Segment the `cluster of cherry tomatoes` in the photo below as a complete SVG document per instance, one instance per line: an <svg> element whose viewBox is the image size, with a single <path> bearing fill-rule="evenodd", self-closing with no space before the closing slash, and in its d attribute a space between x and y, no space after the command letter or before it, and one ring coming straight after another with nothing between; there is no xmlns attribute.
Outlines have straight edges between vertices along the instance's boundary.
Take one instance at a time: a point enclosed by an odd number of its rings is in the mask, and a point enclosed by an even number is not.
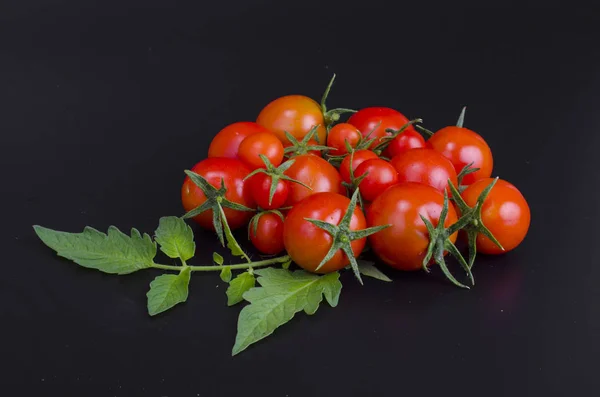
<svg viewBox="0 0 600 397"><path fill-rule="evenodd" d="M355 262L368 241L374 253L387 265L402 270L426 269L437 262L454 283L464 287L447 270L443 257L448 252L456 256L469 275L477 251L487 254L498 254L512 250L521 243L528 231L530 216L528 204L517 188L508 182L491 177L493 166L492 152L484 139L474 131L463 127L464 109L457 125L445 127L434 133L420 126L421 119L410 120L397 110L385 107L370 107L355 111L348 109L327 109L325 103L333 78L321 103L305 96L293 95L278 98L262 109L255 122L237 122L222 129L211 142L207 159L200 161L190 170L215 188L209 193L187 176L182 187L182 204L198 224L207 229L221 228L215 205L220 205L224 220L232 230L247 226L249 238L258 251L269 256L285 251L296 264L308 271L322 273L335 271ZM470 245L468 261L464 259L454 244L460 231ZM343 113L352 113L346 122L339 122ZM351 247L331 252L332 246L347 247ZM370 234L359 232L372 227Z"/></svg>

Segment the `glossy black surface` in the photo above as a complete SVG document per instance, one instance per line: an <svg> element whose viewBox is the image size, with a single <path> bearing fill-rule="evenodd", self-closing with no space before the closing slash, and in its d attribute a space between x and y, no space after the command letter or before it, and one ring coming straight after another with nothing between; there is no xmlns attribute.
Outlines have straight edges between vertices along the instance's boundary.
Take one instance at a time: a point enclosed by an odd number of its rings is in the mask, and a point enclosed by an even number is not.
<svg viewBox="0 0 600 397"><path fill-rule="evenodd" d="M0 302L3 368L0 381L8 395L115 396L380 396L413 395L516 396L584 396L597 394L600 320L600 272L595 249L599 216L600 70L597 11L436 9L413 11L396 4L283 4L273 1L206 3L120 1L115 3L26 1L3 6L0 15L0 120L3 221L0 230L3 251ZM179 192L184 170L205 157L210 138L227 123L254 119L263 105L283 94L300 93L318 98L333 72L339 74L329 105L359 108L381 104L396 108L410 117L423 117L431 130L454 123L463 104L469 106L465 125L483 134L495 153L495 174L516 184L527 198L532 209L532 229L523 245L507 256L480 258L476 267L477 286L467 293L445 282L439 274L405 274L389 271L395 282L387 284L369 279L362 288L345 272L340 303L336 310L323 305L313 317L301 315L238 357L230 358L239 308L226 308L225 287L216 275L194 275L188 302L154 319L146 314L145 292L156 271L145 271L125 277L107 276L59 259L33 236L32 223L69 231L80 231L86 224L105 231L110 224L153 232L161 215L181 215ZM217 244L212 234L197 230L198 261L208 261Z"/></svg>

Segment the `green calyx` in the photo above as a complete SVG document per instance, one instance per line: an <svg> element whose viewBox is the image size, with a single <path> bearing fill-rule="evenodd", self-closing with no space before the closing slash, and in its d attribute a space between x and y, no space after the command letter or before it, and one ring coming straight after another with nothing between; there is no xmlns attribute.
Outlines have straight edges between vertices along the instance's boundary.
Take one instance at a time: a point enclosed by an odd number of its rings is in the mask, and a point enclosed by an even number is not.
<svg viewBox="0 0 600 397"><path fill-rule="evenodd" d="M465 119L465 115L467 107L465 105L462 109L456 124L457 127L464 128L463 126L464 124Z"/></svg>
<svg viewBox="0 0 600 397"><path fill-rule="evenodd" d="M335 80L336 76L334 73L322 97L321 102L321 108L327 130L328 132L332 125L339 121L342 114L349 113L356 113L356 110L344 108L339 108L328 110L326 105L326 101Z"/></svg>
<svg viewBox="0 0 600 397"><path fill-rule="evenodd" d="M501 249L505 250L497 239L496 239L488 228L484 224L481 217L482 205L499 178L495 178L480 194L474 207L469 207L461 196L459 191L450 181L449 185L453 195L453 199L461 215L460 219L447 230L452 233L461 229L467 233L469 249L469 255L468 268L471 269L473 267L476 255L476 243L477 235L481 234L485 236L489 239Z"/></svg>
<svg viewBox="0 0 600 397"><path fill-rule="evenodd" d="M468 187L461 184L465 176L472 173L479 171L479 168L474 168L472 167L474 163L475 162L472 162L463 167L463 168L457 176L458 188L458 189L461 193Z"/></svg>
<svg viewBox="0 0 600 397"><path fill-rule="evenodd" d="M305 218L305 220L324 230L332 236L333 242L328 252L315 270L319 271L340 249L348 257L350 264L355 275L359 282L363 284L358 265L351 246L351 241L365 238L382 230L392 225L383 225L360 230L351 230L350 225L354 211L356 207L359 194L358 188L352 196L350 202L342 219L338 225L334 225L324 221L316 219Z"/></svg>
<svg viewBox="0 0 600 397"><path fill-rule="evenodd" d="M317 141L318 139L315 134L317 132L319 125L316 125L311 128L301 141L298 141L297 138L292 135L288 132L284 131L286 137L291 144L291 146L289 146L284 149L284 153L286 157L291 158L296 156L301 155L307 154L312 151L325 151L335 149L330 147L318 144L316 145L309 144L309 141L315 136Z"/></svg>
<svg viewBox="0 0 600 397"><path fill-rule="evenodd" d="M449 270L445 262L444 256L444 252L447 251L457 259L466 272L472 285L474 285L474 279L470 268L462 255L454 244L449 238L453 234L459 229L453 227L456 223L448 228L444 226L448 212L448 208L449 202L447 192L444 192L444 203L439 218L438 224L435 228L430 221L422 215L420 215L427 228L430 241L422 265L423 269L429 273L429 264L432 258L439 266L446 277L455 285L462 288L469 289L469 287L459 282L452 274Z"/></svg>
<svg viewBox="0 0 600 397"><path fill-rule="evenodd" d="M274 166L264 154L259 154L260 157L265 165L266 168L259 168L253 171L244 178L244 181L259 173L263 173L271 177L271 184L269 192L269 205L271 205L279 181L283 180L299 184L308 189L311 190L313 189L307 185L284 174L294 163L295 159L291 159L283 163L277 167Z"/></svg>
<svg viewBox="0 0 600 397"><path fill-rule="evenodd" d="M356 150L350 147L346 140L346 146L349 151L350 161L349 165L350 183L343 181L342 184L348 191L350 193L354 193L358 192L358 202L361 208L364 209L364 205L363 201L362 196L359 191L359 186L363 179L365 179L370 172L366 172L359 177L355 177L353 166L354 154Z"/></svg>
<svg viewBox="0 0 600 397"><path fill-rule="evenodd" d="M421 123L424 121L419 118L409 121L399 129L395 130L390 128L385 131L390 134L382 137L377 145L373 150L375 153L380 154L389 146L393 139L394 139L405 131L407 128L416 123Z"/></svg>

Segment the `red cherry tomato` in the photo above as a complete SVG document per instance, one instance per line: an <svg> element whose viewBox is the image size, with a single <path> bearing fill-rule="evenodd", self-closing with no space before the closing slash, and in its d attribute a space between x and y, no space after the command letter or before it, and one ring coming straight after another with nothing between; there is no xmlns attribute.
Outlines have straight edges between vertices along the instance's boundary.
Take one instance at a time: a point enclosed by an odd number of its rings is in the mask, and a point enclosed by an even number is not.
<svg viewBox="0 0 600 397"><path fill-rule="evenodd" d="M398 178L399 182L416 182L425 184L433 187L442 192L446 189L449 195L451 194L448 184L449 178L456 187L457 185L457 174L451 162L437 151L425 148L418 148L409 150L393 158L390 163L395 168L398 173Z"/></svg>
<svg viewBox="0 0 600 397"><path fill-rule="evenodd" d="M285 144L288 140L285 136L284 130L293 135L296 139L301 140L314 126L319 125L317 133L319 140L323 145L326 141L326 130L322 110L319 104L312 99L301 95L290 95L276 99L263 108L257 118L257 123L265 127L271 131Z"/></svg>
<svg viewBox="0 0 600 397"><path fill-rule="evenodd" d="M527 201L515 186L506 181L499 179L492 189L482 205L481 216L482 223L486 226L503 247L504 252L485 236L480 233L477 237L477 251L486 254L501 254L514 249L524 240L529 228L531 215ZM461 196L470 207L475 206L478 198L482 191L492 182L494 178L485 178L475 182L462 192Z"/></svg>
<svg viewBox="0 0 600 397"><path fill-rule="evenodd" d="M421 184L408 182L392 186L373 201L367 213L367 222L369 227L390 224L391 226L369 237L369 241L373 250L381 260L392 267L402 270L417 270L422 268L422 262L425 256L429 242L428 232L421 215L430 221L435 227L438 223L444 200L443 194L429 186ZM444 225L448 227L457 221L457 215L453 207L449 206L448 214ZM449 237L452 242L456 241L457 233Z"/></svg>
<svg viewBox="0 0 600 397"><path fill-rule="evenodd" d="M312 188L312 191L299 184L295 183L289 183L290 191L286 202L286 206L292 206L309 196L321 192L343 193L345 190L342 185L340 176L337 170L329 163L325 160L319 157L311 155L300 155L293 158L294 163L285 173L288 177L301 182Z"/></svg>
<svg viewBox="0 0 600 397"><path fill-rule="evenodd" d="M240 143L238 153L238 158L247 165L250 169L265 168L265 164L259 156L261 154L267 157L272 164L276 167L280 165L283 159L284 153L283 145L275 135L269 132L263 132L261 133L256 133L248 136Z"/></svg>
<svg viewBox="0 0 600 397"><path fill-rule="evenodd" d="M363 162L367 160L379 158L375 153L369 150L356 150L352 159L352 169L354 173L358 166ZM343 159L339 170L342 180L347 183L351 183L350 170L350 164L351 156L349 155Z"/></svg>
<svg viewBox="0 0 600 397"><path fill-rule="evenodd" d="M463 185L469 185L477 180L490 177L493 167L493 159L491 150L483 138L475 132L468 129L454 126L450 126L441 129L432 135L427 142L427 147L432 148L442 154L452 162L457 173L460 173L465 166L471 163L473 168L479 168L479 170L465 176L462 182Z"/></svg>
<svg viewBox="0 0 600 397"><path fill-rule="evenodd" d="M402 153L414 148L421 148L425 147L425 141L423 137L416 131L407 129L393 139L383 153L384 156L390 159L401 154Z"/></svg>
<svg viewBox="0 0 600 397"><path fill-rule="evenodd" d="M410 121L401 113L393 109L385 107L370 107L362 109L355 113L349 118L348 123L357 127L365 138L371 133L369 138L376 138L370 148L373 148L380 143L380 138L390 134L386 132L387 128L397 130ZM409 126L404 133L408 131L414 131L413 127Z"/></svg>
<svg viewBox="0 0 600 397"><path fill-rule="evenodd" d="M222 158L208 158L196 164L191 171L203 176L211 185L217 188L221 188L221 180L223 180L226 189L225 198L233 202L252 208L256 206L244 179L250 171L242 162L236 159ZM181 190L182 203L185 210L189 211L197 207L206 201L206 197L202 190L186 176ZM233 230L245 225L251 217L252 213L248 211L241 211L224 208L224 212L230 228ZM212 210L208 210L192 218L205 229L214 230L212 221L213 217Z"/></svg>
<svg viewBox="0 0 600 397"><path fill-rule="evenodd" d="M264 212L266 213L257 214L258 219L256 225L256 233L254 227L254 219L249 225L249 236L252 243L256 248L260 252L267 255L274 255L279 253L284 250L283 234L284 226L284 220L278 215L271 212Z"/></svg>
<svg viewBox="0 0 600 397"><path fill-rule="evenodd" d="M215 157L237 158L238 150L241 142L249 135L260 132L268 132L270 131L258 124L253 122L237 122L227 126L217 133L210 144L208 152L208 158Z"/></svg>
<svg viewBox="0 0 600 397"><path fill-rule="evenodd" d="M363 162L356 168L355 177L357 178L366 173L368 173L363 180L359 183L360 193L365 200L369 201L373 201L389 187L398 183L398 175L395 168L389 163L381 159L372 159Z"/></svg>
<svg viewBox="0 0 600 397"><path fill-rule="evenodd" d="M350 201L347 197L333 193L317 193L296 204L289 212L284 223L284 242L286 250L294 262L307 271L314 272L331 247L333 240L330 234L309 222L305 218L321 220L337 226L341 222ZM323 267L319 269L318 273L329 273L340 269L349 264L349 259L340 249ZM366 228L365 218L358 205L354 210L350 225L350 230L361 230ZM351 242L352 250L356 257L361 253L367 240L363 238Z"/></svg>
<svg viewBox="0 0 600 397"><path fill-rule="evenodd" d="M354 126L348 123L340 123L331 128L327 137L327 146L331 147L335 149L329 151L329 154L333 156L340 156L348 153L345 142L348 141L351 147L355 148L362 136L360 131Z"/></svg>
<svg viewBox="0 0 600 397"><path fill-rule="evenodd" d="M283 206L287 199L289 192L289 182L280 179L277 183L276 189L270 204L269 202L270 192L272 181L272 177L263 173L259 173L248 179L251 194L257 205L261 208L267 210L277 209Z"/></svg>

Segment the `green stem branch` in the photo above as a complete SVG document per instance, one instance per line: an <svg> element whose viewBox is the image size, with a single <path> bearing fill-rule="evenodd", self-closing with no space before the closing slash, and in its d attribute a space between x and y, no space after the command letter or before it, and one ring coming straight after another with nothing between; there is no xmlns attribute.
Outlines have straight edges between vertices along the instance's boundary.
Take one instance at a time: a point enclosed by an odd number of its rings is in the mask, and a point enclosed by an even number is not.
<svg viewBox="0 0 600 397"><path fill-rule="evenodd" d="M193 271L221 271L224 266L228 266L232 270L241 270L251 268L262 267L271 265L275 264L284 263L290 260L289 256L285 255L285 256L263 260L254 262L230 265L223 265L201 266L187 266ZM179 271L182 269L182 266L167 265L159 264L154 264L150 267L154 268L166 270Z"/></svg>

